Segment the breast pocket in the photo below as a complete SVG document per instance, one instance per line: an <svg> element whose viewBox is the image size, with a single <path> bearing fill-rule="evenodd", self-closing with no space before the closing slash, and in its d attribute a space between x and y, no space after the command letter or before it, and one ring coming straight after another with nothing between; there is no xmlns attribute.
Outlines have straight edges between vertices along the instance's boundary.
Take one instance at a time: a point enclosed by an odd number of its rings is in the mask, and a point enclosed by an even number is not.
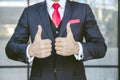
<svg viewBox="0 0 120 80"><path fill-rule="evenodd" d="M84 26L83 26L79 23L75 24L71 24L70 26L75 40L78 41L79 41L83 39L84 31Z"/></svg>

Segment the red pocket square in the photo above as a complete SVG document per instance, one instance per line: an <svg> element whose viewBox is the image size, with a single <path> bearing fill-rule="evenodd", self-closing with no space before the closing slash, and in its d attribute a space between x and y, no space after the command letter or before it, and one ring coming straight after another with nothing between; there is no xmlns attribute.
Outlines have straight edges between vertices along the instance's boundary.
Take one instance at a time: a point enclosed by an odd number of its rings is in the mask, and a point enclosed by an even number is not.
<svg viewBox="0 0 120 80"><path fill-rule="evenodd" d="M69 20L70 25L71 24L80 23L80 19L72 19L74 20Z"/></svg>

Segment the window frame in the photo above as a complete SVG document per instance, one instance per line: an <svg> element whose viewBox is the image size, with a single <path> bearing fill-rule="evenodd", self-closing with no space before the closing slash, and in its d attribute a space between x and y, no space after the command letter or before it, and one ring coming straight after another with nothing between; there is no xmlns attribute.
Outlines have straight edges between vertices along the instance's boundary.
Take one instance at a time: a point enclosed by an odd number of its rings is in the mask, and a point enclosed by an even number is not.
<svg viewBox="0 0 120 80"><path fill-rule="evenodd" d="M119 54L118 59L118 65L119 69L118 72L119 70L118 75L118 79L120 79L120 0L118 0L118 56Z"/></svg>

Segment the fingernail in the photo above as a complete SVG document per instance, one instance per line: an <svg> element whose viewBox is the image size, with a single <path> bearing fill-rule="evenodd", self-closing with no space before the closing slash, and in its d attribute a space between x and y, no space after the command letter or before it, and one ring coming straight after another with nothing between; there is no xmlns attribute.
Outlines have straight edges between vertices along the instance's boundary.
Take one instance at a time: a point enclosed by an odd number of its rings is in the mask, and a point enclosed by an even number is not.
<svg viewBox="0 0 120 80"><path fill-rule="evenodd" d="M67 25L70 25L69 21Z"/></svg>
<svg viewBox="0 0 120 80"><path fill-rule="evenodd" d="M38 25L38 28L40 28L40 25Z"/></svg>

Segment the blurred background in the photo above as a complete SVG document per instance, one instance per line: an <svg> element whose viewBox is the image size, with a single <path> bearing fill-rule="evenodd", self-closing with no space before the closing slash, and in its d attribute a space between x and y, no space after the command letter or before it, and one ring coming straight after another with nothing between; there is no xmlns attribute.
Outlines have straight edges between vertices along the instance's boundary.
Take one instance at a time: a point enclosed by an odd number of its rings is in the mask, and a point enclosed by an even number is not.
<svg viewBox="0 0 120 80"><path fill-rule="evenodd" d="M92 60L84 62L86 71L87 77L88 80L119 80L118 75L118 63L119 59L118 54L118 0L73 0L75 1L83 3L86 3L90 5L94 13L100 29L106 41L106 43L108 47L107 53L105 57L101 59ZM30 72L29 65L19 62L18 62L8 59L5 53L5 48L6 44L10 38L13 33L17 23L22 13L24 8L30 5L40 2L45 1L43 0L0 0L0 80L28 80L29 74Z"/></svg>

